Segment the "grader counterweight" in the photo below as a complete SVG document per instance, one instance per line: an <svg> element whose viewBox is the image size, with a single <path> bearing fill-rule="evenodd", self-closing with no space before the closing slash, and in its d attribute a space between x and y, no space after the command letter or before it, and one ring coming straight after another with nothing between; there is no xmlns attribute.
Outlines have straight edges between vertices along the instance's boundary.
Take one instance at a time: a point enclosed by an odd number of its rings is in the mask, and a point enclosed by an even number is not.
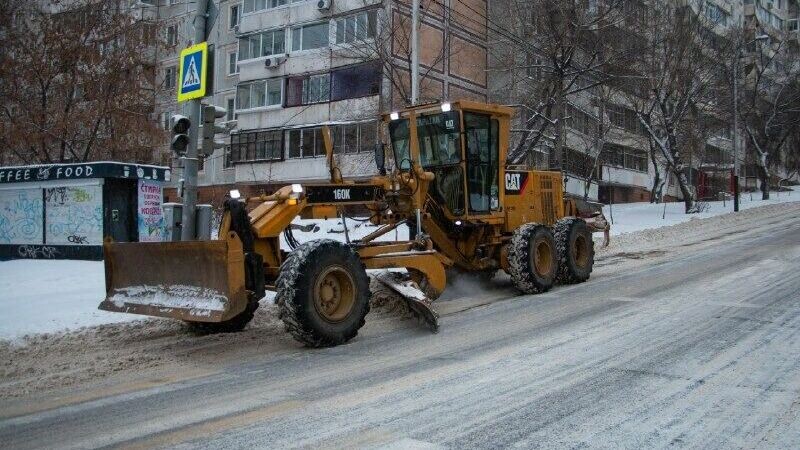
<svg viewBox="0 0 800 450"><path fill-rule="evenodd" d="M594 253L591 232L583 220L566 215L577 212L577 204L563 196L561 173L507 167L511 108L466 101L412 107L383 117L386 138L394 164L386 175L384 145L375 150L380 175L362 183L342 179L328 130L322 129L330 175L330 183L285 186L271 195L227 200L218 240L168 243L105 243L107 296L100 309L182 319L204 331L234 331L242 329L252 317L266 288L275 290L281 318L290 334L307 346L318 347L342 344L356 335L369 311L369 269L375 278L399 293L432 329L438 329L438 316L431 305L446 287L446 271L451 268L470 273L491 274L504 269L521 292L530 294L547 291L557 282L585 282L591 272ZM324 239L298 243L290 225L295 218L344 218L346 208L355 206L366 210L377 229L361 239L345 242ZM412 238L404 241L375 241L401 225L408 225ZM281 250L281 236L293 250Z"/></svg>

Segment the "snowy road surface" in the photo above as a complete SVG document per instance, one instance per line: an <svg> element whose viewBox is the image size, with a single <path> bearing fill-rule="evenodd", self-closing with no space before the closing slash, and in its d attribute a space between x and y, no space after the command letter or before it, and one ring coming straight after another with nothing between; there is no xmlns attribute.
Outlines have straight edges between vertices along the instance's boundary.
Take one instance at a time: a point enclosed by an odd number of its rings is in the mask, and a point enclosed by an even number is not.
<svg viewBox="0 0 800 450"><path fill-rule="evenodd" d="M132 448L281 448L292 447L359 448L592 447L619 448L681 447L720 448L798 448L800 441L800 208L796 203L725 223L714 221L681 233L681 240L659 239L637 253L620 248L602 256L589 283L562 287L538 296L512 296L506 286L440 303L442 331L434 336L407 322L374 317L351 344L316 351L300 348L280 333L262 336L251 330L233 337L135 339L115 344L123 355L127 346L149 346L148 354L168 353L179 355L172 363L154 367L134 366L61 391L0 398L0 440L6 448L82 448L115 445ZM13 373L8 376L26 383L24 374Z"/></svg>

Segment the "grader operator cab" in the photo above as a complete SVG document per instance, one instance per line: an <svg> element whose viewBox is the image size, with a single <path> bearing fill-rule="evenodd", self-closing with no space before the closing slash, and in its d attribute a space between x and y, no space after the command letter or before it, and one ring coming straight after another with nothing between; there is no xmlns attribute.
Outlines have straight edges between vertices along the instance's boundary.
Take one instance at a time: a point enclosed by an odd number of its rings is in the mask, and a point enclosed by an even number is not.
<svg viewBox="0 0 800 450"><path fill-rule="evenodd" d="M393 166L387 175L382 146L375 150L380 175L359 182L342 179L327 128L323 132L331 182L287 186L270 195L227 200L218 240L156 243L104 243L107 295L100 309L181 319L201 330L215 332L240 330L250 321L266 289L276 291L275 300L288 333L309 347L340 345L355 336L364 322L370 299L368 272L406 299L410 308L434 330L438 329L438 317L431 303L445 290L447 269L492 276L498 269L506 271L519 291L530 294L548 291L556 282L571 283L586 281L592 270L594 252L591 232L584 221L575 217L577 205L563 196L561 173L506 167L511 108L466 101L412 107L383 117L385 142L390 145ZM344 217L345 209L356 206L368 212L376 230L359 240L344 242L326 239L297 243L291 228L292 219ZM409 241L376 241L404 223L410 229ZM281 250L281 236L293 250Z"/></svg>

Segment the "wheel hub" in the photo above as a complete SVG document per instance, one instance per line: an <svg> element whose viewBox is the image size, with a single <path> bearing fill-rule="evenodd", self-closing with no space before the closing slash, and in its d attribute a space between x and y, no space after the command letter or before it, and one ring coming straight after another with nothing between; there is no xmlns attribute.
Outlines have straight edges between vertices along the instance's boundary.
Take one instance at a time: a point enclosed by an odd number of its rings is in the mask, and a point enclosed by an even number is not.
<svg viewBox="0 0 800 450"><path fill-rule="evenodd" d="M553 261L552 260L552 249L546 240L543 239L535 241L534 245L534 259L533 257L536 272L541 276L547 276L551 273Z"/></svg>
<svg viewBox="0 0 800 450"><path fill-rule="evenodd" d="M578 235L574 241L572 247L572 251L573 259L579 267L584 267L588 264L589 256L589 245L586 237L582 235Z"/></svg>
<svg viewBox="0 0 800 450"><path fill-rule="evenodd" d="M327 321L332 323L341 321L347 317L351 311L355 302L355 284L349 272L342 267L338 266L331 266L324 270L318 277L314 289L314 304L315 308L322 318Z"/></svg>

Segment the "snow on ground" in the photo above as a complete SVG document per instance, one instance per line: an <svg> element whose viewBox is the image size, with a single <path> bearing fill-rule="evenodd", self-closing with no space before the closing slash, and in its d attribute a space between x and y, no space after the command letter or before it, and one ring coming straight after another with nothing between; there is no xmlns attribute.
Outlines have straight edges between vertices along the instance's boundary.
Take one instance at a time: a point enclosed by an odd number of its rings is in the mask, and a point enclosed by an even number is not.
<svg viewBox="0 0 800 450"><path fill-rule="evenodd" d="M706 208L702 213L688 215L684 213L684 202L673 202L664 204L636 203L606 205L603 210L605 216L609 221L613 220L611 227L611 236L616 235L677 224L691 220L706 218L733 212L733 201L715 201L713 202L703 202ZM770 200L762 201L760 192L751 193L742 193L740 199L740 210L780 203L794 201L800 201L800 189L787 192L770 192Z"/></svg>
<svg viewBox="0 0 800 450"><path fill-rule="evenodd" d="M126 322L146 318L136 315L101 311L96 308L105 295L103 262L75 261L14 260L0 262L0 339L17 339L27 334L50 333L111 323ZM616 235L677 224L699 218L713 217L732 211L732 202L709 202L707 210L701 214L683 215L683 202L666 204L666 215L663 220L664 205L640 203L606 206L604 210L607 218L613 217L612 234ZM345 241L344 231L340 219L331 219L318 221L296 219L293 224L306 228L294 230L294 237L301 243L312 239L327 238ZM772 199L767 201L755 200L751 200L749 194L743 194L741 208L745 209L791 201L800 201L800 190L791 192L771 193ZM350 240L358 239L377 229L370 224L347 219ZM408 239L408 228L402 225L396 233L392 231L378 240ZM284 249L290 250L284 239L280 243Z"/></svg>
<svg viewBox="0 0 800 450"><path fill-rule="evenodd" d="M141 316L100 311L96 308L106 295L103 261L47 260L13 260L0 262L0 339L13 339L27 334L50 333L64 330L110 323L125 322L142 318Z"/></svg>

